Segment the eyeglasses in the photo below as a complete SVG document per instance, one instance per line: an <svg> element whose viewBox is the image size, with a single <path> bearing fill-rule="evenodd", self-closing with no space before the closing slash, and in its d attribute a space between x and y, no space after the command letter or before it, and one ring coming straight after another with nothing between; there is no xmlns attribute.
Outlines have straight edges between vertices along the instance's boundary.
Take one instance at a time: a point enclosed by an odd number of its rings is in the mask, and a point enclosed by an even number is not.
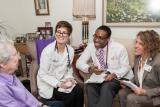
<svg viewBox="0 0 160 107"><path fill-rule="evenodd" d="M65 37L69 36L69 33L66 32L56 31L56 35L58 36Z"/></svg>
<svg viewBox="0 0 160 107"><path fill-rule="evenodd" d="M98 40L103 42L103 41L107 40L107 37L104 37L98 36L95 34L93 35L94 39L98 39Z"/></svg>

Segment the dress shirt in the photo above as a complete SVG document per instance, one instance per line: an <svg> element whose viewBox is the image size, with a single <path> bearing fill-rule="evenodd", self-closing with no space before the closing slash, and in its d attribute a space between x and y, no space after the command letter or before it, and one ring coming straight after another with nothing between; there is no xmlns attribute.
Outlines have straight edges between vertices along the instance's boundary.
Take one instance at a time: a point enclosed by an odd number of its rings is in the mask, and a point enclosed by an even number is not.
<svg viewBox="0 0 160 107"><path fill-rule="evenodd" d="M38 100L35 98L34 97L22 84L17 78L15 75L10 75L2 73L0 73L0 97L1 95L0 100L0 107L42 107L39 104Z"/></svg>
<svg viewBox="0 0 160 107"><path fill-rule="evenodd" d="M139 63L138 73L137 71L137 73L140 86L141 89L142 87L143 80L144 68L145 63L146 65L147 59L145 62L143 66L142 63L142 57Z"/></svg>
<svg viewBox="0 0 160 107"><path fill-rule="evenodd" d="M66 48L65 46L65 51L62 53L61 54L57 52L57 49L55 49L56 39L55 41L46 46L43 50L41 55L40 62L40 66L37 77L37 83L40 96L46 99L50 99L52 97L54 88L57 88L57 84L62 81L66 80L68 78L74 78L72 74L73 74L73 72L72 68L67 67L68 63L68 55L69 53L70 63L72 63L74 56L74 49L70 46L68 44ZM67 53L67 49L68 47L68 51Z"/></svg>
<svg viewBox="0 0 160 107"><path fill-rule="evenodd" d="M106 50L105 55L105 60L106 58L107 57L107 67L108 65L107 71L112 72L110 73L114 73L116 74L118 78L124 77L130 79L133 77L133 73L129 64L128 54L126 49L123 45L112 40L110 40L108 44L108 52L107 53L107 47L106 49L107 46L103 49ZM96 54L97 51L94 45L94 43L90 43L86 48L80 57L77 61L76 65L80 70L85 72L88 73L88 70L89 66L88 62L91 57L92 60L94 65L98 66L99 69L101 69L101 67ZM106 57L106 53L107 54L108 53L108 54Z"/></svg>

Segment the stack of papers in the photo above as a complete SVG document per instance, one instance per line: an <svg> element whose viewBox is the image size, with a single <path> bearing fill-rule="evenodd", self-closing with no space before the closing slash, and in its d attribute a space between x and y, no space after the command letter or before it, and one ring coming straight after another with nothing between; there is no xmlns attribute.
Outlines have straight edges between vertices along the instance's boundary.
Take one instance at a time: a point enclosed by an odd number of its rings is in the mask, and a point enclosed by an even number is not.
<svg viewBox="0 0 160 107"><path fill-rule="evenodd" d="M85 83L100 83L104 82L105 78L107 75L108 74L101 73L103 74L97 75L94 73L92 73L92 75L90 77Z"/></svg>
<svg viewBox="0 0 160 107"><path fill-rule="evenodd" d="M127 86L131 88L132 89L138 88L139 87L130 81L122 80L121 79L121 83L122 83Z"/></svg>

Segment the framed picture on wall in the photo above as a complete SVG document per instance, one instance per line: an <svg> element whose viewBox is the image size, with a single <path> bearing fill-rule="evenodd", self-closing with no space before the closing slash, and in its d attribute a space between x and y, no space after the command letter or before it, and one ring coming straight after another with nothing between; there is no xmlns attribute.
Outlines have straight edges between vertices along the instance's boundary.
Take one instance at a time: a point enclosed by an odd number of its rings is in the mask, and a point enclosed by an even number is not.
<svg viewBox="0 0 160 107"><path fill-rule="evenodd" d="M103 0L103 24L105 24L109 26L136 26L155 27L160 26L160 8L159 3L160 5L160 0Z"/></svg>
<svg viewBox="0 0 160 107"><path fill-rule="evenodd" d="M35 7L35 11L36 15L49 15L50 14L49 9L49 1L47 0L34 0Z"/></svg>

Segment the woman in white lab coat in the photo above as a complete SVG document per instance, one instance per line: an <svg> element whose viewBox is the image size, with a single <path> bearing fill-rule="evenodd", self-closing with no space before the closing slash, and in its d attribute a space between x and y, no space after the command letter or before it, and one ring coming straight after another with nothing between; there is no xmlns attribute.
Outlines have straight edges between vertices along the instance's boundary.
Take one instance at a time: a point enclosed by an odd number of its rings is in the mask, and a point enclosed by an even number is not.
<svg viewBox="0 0 160 107"><path fill-rule="evenodd" d="M40 60L40 68L38 72L37 78L37 82L39 91L39 95L44 99L46 100L50 100L54 99L55 100L59 100L63 102L65 106L66 107L83 107L83 92L81 88L76 82L74 79L73 74L72 76L73 72L71 65L74 57L74 52L73 48L69 45L68 46L67 42L69 39L69 37L72 32L72 28L71 24L65 21L61 21L57 23L55 30L55 38L56 40L52 43L47 46L47 48L46 46L42 52Z"/></svg>

